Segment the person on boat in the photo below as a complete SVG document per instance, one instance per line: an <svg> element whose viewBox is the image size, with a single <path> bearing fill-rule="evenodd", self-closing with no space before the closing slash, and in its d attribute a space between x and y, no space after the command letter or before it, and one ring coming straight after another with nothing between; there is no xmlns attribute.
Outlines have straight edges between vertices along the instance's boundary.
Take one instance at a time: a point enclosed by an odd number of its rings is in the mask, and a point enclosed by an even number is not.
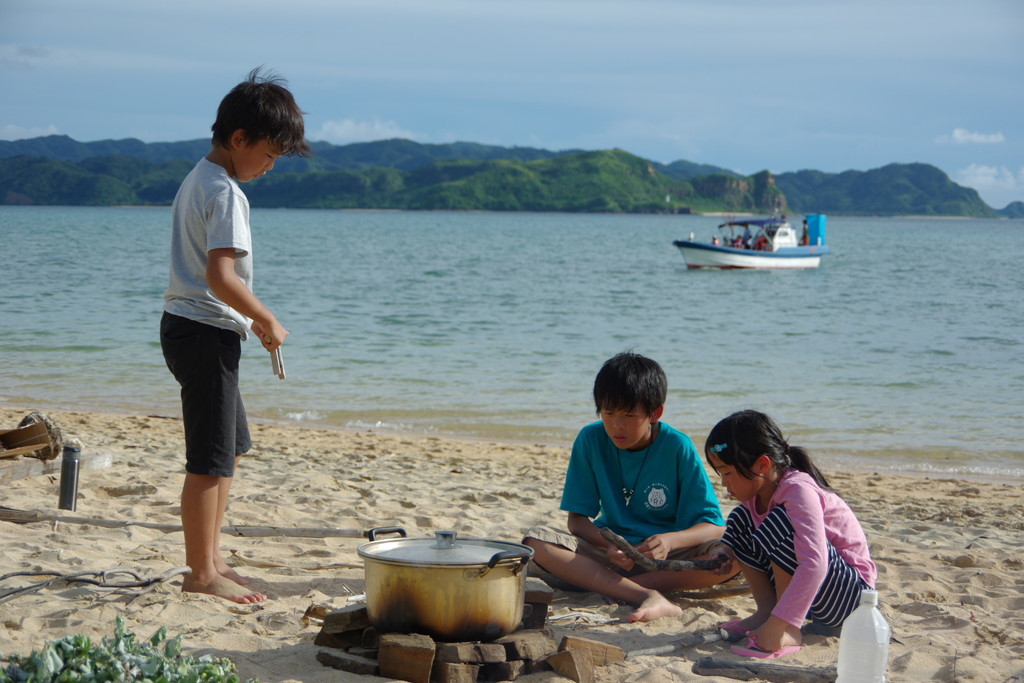
<svg viewBox="0 0 1024 683"><path fill-rule="evenodd" d="M809 237L808 222L806 218L803 221L802 235L800 244L803 246L809 246Z"/></svg>
<svg viewBox="0 0 1024 683"><path fill-rule="evenodd" d="M719 543L724 524L718 498L689 436L660 421L667 393L667 379L658 362L628 351L606 361L595 378L593 397L601 420L582 428L574 443L567 470L560 508L567 513L567 531L543 526L528 529L522 542L535 550L534 562L544 571L585 590L638 606L628 617L630 621L645 622L682 613L680 607L663 596L664 592L696 589L718 584L738 574L738 570L725 576L706 570L644 570L599 532L605 527L627 540L641 554L652 559L693 560L727 552Z"/></svg>
<svg viewBox="0 0 1024 683"><path fill-rule="evenodd" d="M762 251L766 250L768 244L768 240L764 235L760 235L756 240L753 248L756 250Z"/></svg>
<svg viewBox="0 0 1024 683"><path fill-rule="evenodd" d="M749 225L748 224L745 228L742 240L743 246L746 249L750 249L752 236Z"/></svg>

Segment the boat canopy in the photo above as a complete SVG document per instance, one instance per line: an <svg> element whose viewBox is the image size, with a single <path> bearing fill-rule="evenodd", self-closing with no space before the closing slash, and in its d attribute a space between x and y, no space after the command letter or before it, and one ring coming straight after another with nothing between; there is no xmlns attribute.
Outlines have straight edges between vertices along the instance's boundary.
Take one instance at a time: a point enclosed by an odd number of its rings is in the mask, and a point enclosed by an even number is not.
<svg viewBox="0 0 1024 683"><path fill-rule="evenodd" d="M785 222L785 219L775 218L770 218L768 219L755 219L735 221L731 221L723 223L718 226L718 228L735 226L746 227L750 226L763 227L779 225Z"/></svg>

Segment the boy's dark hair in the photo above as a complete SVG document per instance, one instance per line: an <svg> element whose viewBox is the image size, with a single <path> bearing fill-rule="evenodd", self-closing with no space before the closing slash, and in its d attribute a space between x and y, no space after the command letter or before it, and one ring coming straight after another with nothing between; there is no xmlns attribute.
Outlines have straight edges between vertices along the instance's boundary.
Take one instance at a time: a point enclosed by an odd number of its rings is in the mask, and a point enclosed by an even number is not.
<svg viewBox="0 0 1024 683"><path fill-rule="evenodd" d="M234 87L223 99L219 105L216 120L211 127L213 143L228 148L234 131L244 129L249 146L265 139L277 147L284 156L311 156L312 150L305 140L303 113L286 87L286 81L272 72L261 74L262 66L250 71L246 80Z"/></svg>
<svg viewBox="0 0 1024 683"><path fill-rule="evenodd" d="M631 410L640 406L648 416L664 405L667 397L667 378L660 365L655 361L638 354L630 352L623 352L606 361L596 376L593 392L597 412L604 410Z"/></svg>
<svg viewBox="0 0 1024 683"><path fill-rule="evenodd" d="M718 422L708 435L704 450L706 459L710 465L710 453L714 453L723 464L734 467L739 474L750 480L756 476L751 469L761 455L766 455L780 472L790 467L809 474L822 488L831 488L826 478L813 462L806 450L801 447L789 445L777 424L766 414L753 410L744 410L732 414Z"/></svg>

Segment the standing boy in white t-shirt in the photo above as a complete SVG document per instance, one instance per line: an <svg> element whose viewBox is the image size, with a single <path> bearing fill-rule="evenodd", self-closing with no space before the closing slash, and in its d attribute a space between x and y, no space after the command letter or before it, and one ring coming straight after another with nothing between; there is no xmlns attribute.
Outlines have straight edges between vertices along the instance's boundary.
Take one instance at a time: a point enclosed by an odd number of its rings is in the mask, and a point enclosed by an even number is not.
<svg viewBox="0 0 1024 683"><path fill-rule="evenodd" d="M220 550L220 534L237 460L252 447L238 383L241 344L251 329L267 351L276 351L289 333L252 291L252 252L248 201L237 183L250 181L270 171L279 156L309 156L311 150L304 138L303 114L281 79L254 70L221 101L213 127L212 149L184 179L172 205L172 234L169 281L161 324L161 345L167 365L180 385L186 448L186 473L181 498L181 513L189 574L184 577L182 591L215 595L237 603L254 603L266 600L266 595L245 587L251 581L227 565Z"/></svg>

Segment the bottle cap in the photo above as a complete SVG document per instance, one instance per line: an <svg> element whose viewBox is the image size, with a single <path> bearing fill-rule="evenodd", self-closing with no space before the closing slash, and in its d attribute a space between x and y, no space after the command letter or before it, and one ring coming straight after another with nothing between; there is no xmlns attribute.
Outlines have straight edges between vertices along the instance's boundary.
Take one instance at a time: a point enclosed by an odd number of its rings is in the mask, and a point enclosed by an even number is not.
<svg viewBox="0 0 1024 683"><path fill-rule="evenodd" d="M878 605L878 595L877 591L870 589L865 589L861 591L860 604Z"/></svg>

